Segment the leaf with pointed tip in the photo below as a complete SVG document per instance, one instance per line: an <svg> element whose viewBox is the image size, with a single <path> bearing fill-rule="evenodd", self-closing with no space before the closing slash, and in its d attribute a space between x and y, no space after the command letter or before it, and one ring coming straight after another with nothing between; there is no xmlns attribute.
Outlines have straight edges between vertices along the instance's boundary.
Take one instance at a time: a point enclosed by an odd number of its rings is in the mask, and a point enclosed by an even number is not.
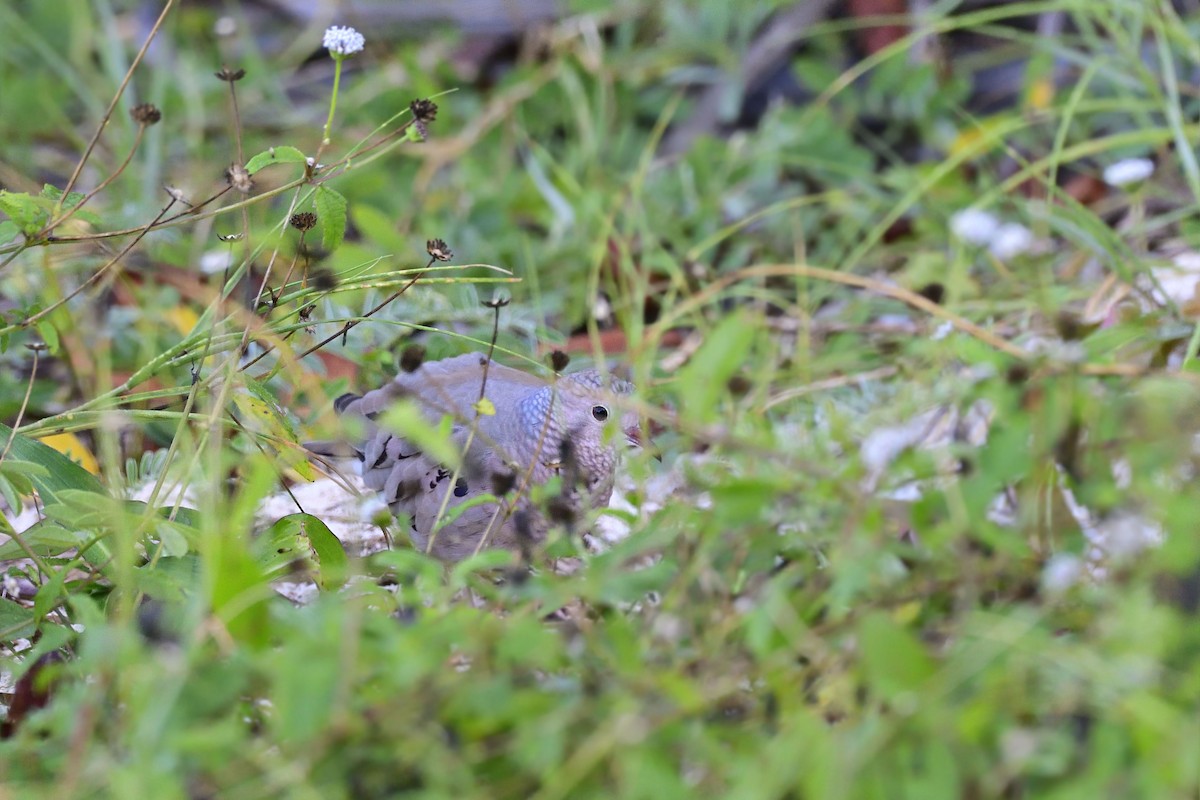
<svg viewBox="0 0 1200 800"><path fill-rule="evenodd" d="M9 453L12 458L40 465L48 471L47 475L28 475L29 479L45 503L52 502L59 491L75 489L105 495L104 489L96 477L61 453L46 445L18 434L14 439ZM0 441L6 441L12 434L12 429L0 422Z"/></svg>
<svg viewBox="0 0 1200 800"><path fill-rule="evenodd" d="M319 223L322 229L322 244L325 249L331 251L337 248L341 244L344 237L347 221L347 201L343 195L323 185L317 188L315 200Z"/></svg>
<svg viewBox="0 0 1200 800"><path fill-rule="evenodd" d="M251 175L268 166L277 164L294 163L304 164L308 158L298 149L291 146L276 146L255 155L245 165L247 172Z"/></svg>

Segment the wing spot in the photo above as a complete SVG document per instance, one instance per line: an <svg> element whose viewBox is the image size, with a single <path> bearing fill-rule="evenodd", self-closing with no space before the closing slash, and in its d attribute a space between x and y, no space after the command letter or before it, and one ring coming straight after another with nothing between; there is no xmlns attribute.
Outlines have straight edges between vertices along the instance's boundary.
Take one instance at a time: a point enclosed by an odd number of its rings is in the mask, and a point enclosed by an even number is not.
<svg viewBox="0 0 1200 800"><path fill-rule="evenodd" d="M376 469L380 468L386 459L387 457L387 447L393 437L390 434L381 446L380 454L371 468Z"/></svg>

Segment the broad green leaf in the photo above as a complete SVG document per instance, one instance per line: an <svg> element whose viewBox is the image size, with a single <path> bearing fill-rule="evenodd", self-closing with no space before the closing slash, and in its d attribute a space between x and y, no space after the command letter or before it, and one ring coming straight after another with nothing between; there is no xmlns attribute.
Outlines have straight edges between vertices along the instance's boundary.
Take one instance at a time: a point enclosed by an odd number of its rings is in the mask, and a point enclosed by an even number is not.
<svg viewBox="0 0 1200 800"><path fill-rule="evenodd" d="M187 554L190 548L188 537L184 533L183 526L168 522L164 520L157 525L155 529L163 548L163 556L177 558Z"/></svg>
<svg viewBox="0 0 1200 800"><path fill-rule="evenodd" d="M5 244L14 239L19 235L21 231L17 224L11 220L0 221L0 244Z"/></svg>
<svg viewBox="0 0 1200 800"><path fill-rule="evenodd" d="M46 345L52 355L58 355L59 351L59 331L49 319L43 319L37 322L37 331Z"/></svg>
<svg viewBox="0 0 1200 800"><path fill-rule="evenodd" d="M347 219L347 201L340 193L323 185L317 187L315 198L315 204L318 216L318 221L322 229L322 243L325 249L331 251L337 248L341 244L345 234Z"/></svg>
<svg viewBox="0 0 1200 800"><path fill-rule="evenodd" d="M200 557L193 553L178 557L162 557L152 566L148 564L135 568L132 573L135 589L163 602L175 602L183 599L198 586L200 574Z"/></svg>
<svg viewBox="0 0 1200 800"><path fill-rule="evenodd" d="M71 530L49 520L44 520L35 524L20 534L21 540L35 553L40 556L56 556L80 546L89 538L88 534L81 531ZM12 540L0 545L0 560L26 557L27 553L18 541Z"/></svg>
<svg viewBox="0 0 1200 800"><path fill-rule="evenodd" d="M29 480L30 476L48 477L50 473L44 466L27 461L18 460L13 458L6 458L0 465L0 475L11 480L18 481L20 486L27 486L31 491L32 485Z"/></svg>
<svg viewBox="0 0 1200 800"><path fill-rule="evenodd" d="M317 570L317 583L324 589L337 588L344 583L348 573L349 561L341 542L319 518L303 513L298 513L281 518L256 540L255 551L259 562L270 580L285 577L297 562Z"/></svg>
<svg viewBox="0 0 1200 800"><path fill-rule="evenodd" d="M44 198L33 196L27 193L18 193L0 190L0 211L9 216L14 224L26 235L33 235L39 232L49 220L53 204Z"/></svg>
<svg viewBox="0 0 1200 800"><path fill-rule="evenodd" d="M718 402L727 389L728 381L740 370L749 354L759 326L741 314L731 314L705 337L704 343L690 361L679 373L679 387L681 404L685 417L696 422L714 422Z"/></svg>
<svg viewBox="0 0 1200 800"><path fill-rule="evenodd" d="M26 638L33 634L36 627L34 610L6 598L0 598L0 641L9 641L19 638Z"/></svg>
<svg viewBox="0 0 1200 800"><path fill-rule="evenodd" d="M918 691L934 672L934 663L916 637L890 617L882 612L872 612L863 617L858 627L858 646L863 655L863 664L872 689L890 699L902 693Z"/></svg>
<svg viewBox="0 0 1200 800"><path fill-rule="evenodd" d="M73 489L105 495L105 490L96 477L64 455L52 448L18 434L13 441L9 454L14 459L35 463L45 468L49 474L45 476L30 475L30 481L38 492L44 503L52 503L59 491ZM0 422L0 441L6 441L11 434L12 429Z"/></svg>
<svg viewBox="0 0 1200 800"><path fill-rule="evenodd" d="M45 183L40 196L51 202L47 209L52 211L54 206L62 195L62 189ZM79 192L70 192L62 203L63 210L74 209L86 200L86 195ZM99 224L99 216L93 212L85 210L76 211L73 217L95 224Z"/></svg>
<svg viewBox="0 0 1200 800"><path fill-rule="evenodd" d="M243 414L242 424L248 424L251 419L258 425L254 426L246 425L253 430L269 433L271 438L299 443L295 425L290 415L282 409L276 399L264 385L247 375L241 376L249 393L236 392L233 398L239 412ZM300 474L303 479L311 481L316 479L316 471L300 447L271 447L277 461Z"/></svg>
<svg viewBox="0 0 1200 800"><path fill-rule="evenodd" d="M276 164L293 163L298 163L302 164L306 162L306 156L297 148L290 146L276 146L255 155L247 162L246 167L247 172L252 175L265 167Z"/></svg>
<svg viewBox="0 0 1200 800"><path fill-rule="evenodd" d="M211 601L213 612L236 641L257 648L265 647L269 643L270 625L270 601L274 594L263 574L262 570L238 536L213 539L213 551L207 555L204 564L211 587Z"/></svg>

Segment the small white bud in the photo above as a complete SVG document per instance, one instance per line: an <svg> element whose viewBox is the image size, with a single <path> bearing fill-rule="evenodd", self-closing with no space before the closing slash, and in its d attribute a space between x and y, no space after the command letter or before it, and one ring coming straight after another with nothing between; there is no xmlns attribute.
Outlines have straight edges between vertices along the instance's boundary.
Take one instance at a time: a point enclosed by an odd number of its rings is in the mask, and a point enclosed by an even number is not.
<svg viewBox="0 0 1200 800"><path fill-rule="evenodd" d="M950 220L950 231L959 239L968 244L983 246L989 244L1000 226L998 218L988 212L979 209L969 208L955 213Z"/></svg>
<svg viewBox="0 0 1200 800"><path fill-rule="evenodd" d="M1153 174L1155 167L1153 162L1146 158L1129 158L1117 162L1106 167L1103 172L1103 179L1108 185L1118 188L1142 182Z"/></svg>

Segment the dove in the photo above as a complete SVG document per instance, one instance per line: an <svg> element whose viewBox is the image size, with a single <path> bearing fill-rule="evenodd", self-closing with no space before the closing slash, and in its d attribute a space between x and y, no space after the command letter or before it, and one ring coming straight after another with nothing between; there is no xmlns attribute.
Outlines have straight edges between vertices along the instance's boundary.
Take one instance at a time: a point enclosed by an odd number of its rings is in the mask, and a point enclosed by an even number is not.
<svg viewBox="0 0 1200 800"><path fill-rule="evenodd" d="M484 548L522 550L545 539L551 524L548 515L529 501L529 487L562 476L561 494L550 502L550 515L561 521L573 519L578 512L608 504L613 487L619 444L640 445L637 414L619 409L619 398L634 391L631 383L590 370L548 379L496 363L477 352L424 364L363 395L347 394L335 400L335 411L344 418L357 418L366 436L346 453L344 446L324 442L305 445L315 453L328 456L348 455L359 460L365 486L380 493L393 512L410 520L410 537L415 547L444 561L456 562ZM392 404L405 398L414 401L434 426L447 416L453 420L451 438L463 458L458 471L423 452L412 442L376 424L377 418Z"/></svg>

